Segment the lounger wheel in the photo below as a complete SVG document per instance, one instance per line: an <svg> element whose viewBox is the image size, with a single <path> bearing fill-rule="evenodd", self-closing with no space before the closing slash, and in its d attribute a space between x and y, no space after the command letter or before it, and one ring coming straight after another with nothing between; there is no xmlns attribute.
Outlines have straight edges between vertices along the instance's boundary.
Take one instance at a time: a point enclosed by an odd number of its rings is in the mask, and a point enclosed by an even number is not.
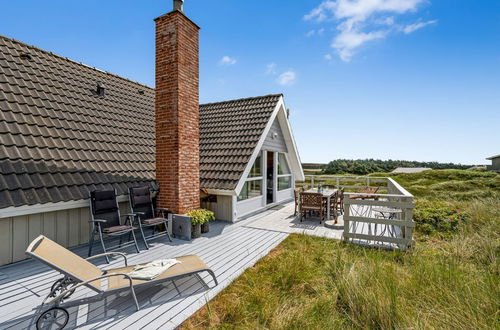
<svg viewBox="0 0 500 330"><path fill-rule="evenodd" d="M51 287L51 292L50 297L55 297L75 284L72 280L65 277L54 282L52 286ZM75 290L72 290L66 294L61 300L62 301L68 298L73 294Z"/></svg>
<svg viewBox="0 0 500 330"><path fill-rule="evenodd" d="M63 308L59 307L54 307L48 310L47 310L40 315L36 322L36 326L37 330L56 330L63 329L67 324L69 320L69 314L67 310Z"/></svg>

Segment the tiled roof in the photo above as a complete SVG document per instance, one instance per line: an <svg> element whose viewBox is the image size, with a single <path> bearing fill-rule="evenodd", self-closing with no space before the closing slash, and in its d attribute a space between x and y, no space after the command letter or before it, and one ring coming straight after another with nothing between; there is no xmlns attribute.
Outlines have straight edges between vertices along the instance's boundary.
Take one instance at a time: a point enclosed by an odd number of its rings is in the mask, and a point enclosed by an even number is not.
<svg viewBox="0 0 500 330"><path fill-rule="evenodd" d="M0 35L0 208L51 202L76 200L87 198L90 190L115 187L120 195L125 193L128 186L150 184L153 189L158 189L155 181L154 132L154 89L112 74L98 70ZM201 146L201 185L206 188L227 189L234 188L280 95L200 105ZM96 87L99 82L106 87L104 97L97 95Z"/></svg>
<svg viewBox="0 0 500 330"><path fill-rule="evenodd" d="M281 96L279 94L200 105L200 168L201 184L203 188L226 189L234 189L251 156L266 125Z"/></svg>

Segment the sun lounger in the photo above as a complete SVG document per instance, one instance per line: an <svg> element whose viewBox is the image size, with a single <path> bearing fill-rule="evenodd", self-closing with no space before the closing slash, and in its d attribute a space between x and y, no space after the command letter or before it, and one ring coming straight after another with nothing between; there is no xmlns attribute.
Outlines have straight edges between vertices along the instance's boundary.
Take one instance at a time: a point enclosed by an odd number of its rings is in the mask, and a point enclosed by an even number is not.
<svg viewBox="0 0 500 330"><path fill-rule="evenodd" d="M106 270L102 270L88 261L104 255L98 255L84 259L44 236L40 234L29 246L26 251L27 255L38 260L61 273L64 277L54 282L48 295L41 304L40 309L45 310L38 318L36 322L37 329L63 329L69 321L69 314L66 308L82 304L80 300L73 302L62 302L67 299L79 288L83 286L89 288L97 293L93 300L102 300L105 294L116 293L122 291L129 291L138 311L139 305L135 293L136 288L161 284L163 282L207 271L213 278L215 285L218 284L214 273L196 254L174 258L181 262L174 265L152 280L141 280L132 278L128 275L136 266L128 266L126 255L118 252L109 252L105 255L119 255L124 259L125 267Z"/></svg>

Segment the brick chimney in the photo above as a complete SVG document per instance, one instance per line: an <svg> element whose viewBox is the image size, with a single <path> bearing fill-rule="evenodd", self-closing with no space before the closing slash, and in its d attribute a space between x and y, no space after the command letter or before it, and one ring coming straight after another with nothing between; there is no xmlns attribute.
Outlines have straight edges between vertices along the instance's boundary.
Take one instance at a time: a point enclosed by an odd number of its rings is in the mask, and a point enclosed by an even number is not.
<svg viewBox="0 0 500 330"><path fill-rule="evenodd" d="M183 14L181 0L174 0L174 10L155 19L156 27L156 70L155 109L156 155L156 178L160 185L160 191L157 200L157 207L169 208L173 213L182 214L200 206L199 147L199 27Z"/></svg>

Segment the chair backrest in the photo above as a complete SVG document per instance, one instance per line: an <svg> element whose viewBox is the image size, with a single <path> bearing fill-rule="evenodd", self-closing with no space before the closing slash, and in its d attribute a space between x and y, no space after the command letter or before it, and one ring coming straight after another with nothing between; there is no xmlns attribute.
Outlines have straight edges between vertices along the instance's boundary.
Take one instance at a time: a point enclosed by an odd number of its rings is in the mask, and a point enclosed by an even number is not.
<svg viewBox="0 0 500 330"><path fill-rule="evenodd" d="M340 190L337 190L330 198L330 206L333 208L335 208L338 202L339 197L340 193Z"/></svg>
<svg viewBox="0 0 500 330"><path fill-rule="evenodd" d="M152 202L149 186L144 186L142 187L129 187L129 193L130 205L133 213L141 212L144 213L139 216L142 220L155 218L153 207L153 200Z"/></svg>
<svg viewBox="0 0 500 330"><path fill-rule="evenodd" d="M91 263L46 237L42 235L40 235L29 245L26 251L27 255L38 260L68 276L78 282L86 281L98 277L102 275L102 271L97 267ZM97 280L90 283L92 287L100 291L101 291L101 280Z"/></svg>
<svg viewBox="0 0 500 330"><path fill-rule="evenodd" d="M376 193L378 191L379 187L377 186L368 186L367 188L361 191L361 193Z"/></svg>
<svg viewBox="0 0 500 330"><path fill-rule="evenodd" d="M323 195L320 193L306 192L302 192L300 195L300 203L302 207L321 207L323 202Z"/></svg>
<svg viewBox="0 0 500 330"><path fill-rule="evenodd" d="M91 213L93 219L102 219L107 221L105 223L101 223L101 227L104 228L121 225L120 217L120 213L116 196L116 190L107 190L105 191L93 191L90 193L91 205Z"/></svg>
<svg viewBox="0 0 500 330"><path fill-rule="evenodd" d="M302 190L300 189L302 188L295 188L294 191L294 196L295 202L296 204L299 200L299 196Z"/></svg>

